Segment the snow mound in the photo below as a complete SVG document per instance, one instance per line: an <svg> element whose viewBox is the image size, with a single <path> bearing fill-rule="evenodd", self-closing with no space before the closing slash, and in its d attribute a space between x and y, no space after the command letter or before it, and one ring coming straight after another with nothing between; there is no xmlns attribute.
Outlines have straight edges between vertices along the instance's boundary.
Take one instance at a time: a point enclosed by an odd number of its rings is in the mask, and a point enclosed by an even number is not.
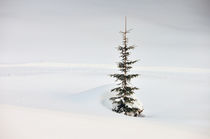
<svg viewBox="0 0 210 139"><path fill-rule="evenodd" d="M198 133L189 131L181 127L177 126L170 126L156 122L138 120L138 119L123 117L107 117L70 113L46 110L40 109L26 108L14 106L6 105L0 105L0 138L3 139L61 139L99 139L109 139L113 138L118 139L126 139L130 138L135 139L143 138L148 139L160 138L169 139L167 138L174 139L206 139L209 137Z"/></svg>
<svg viewBox="0 0 210 139"><path fill-rule="evenodd" d="M109 101L109 97L110 93L108 93L110 89L111 85L104 85L86 91L70 95L68 101L70 102L71 110L81 113L97 114L103 114L103 115L111 112L111 107L110 108L111 102ZM110 112L108 112L109 110Z"/></svg>

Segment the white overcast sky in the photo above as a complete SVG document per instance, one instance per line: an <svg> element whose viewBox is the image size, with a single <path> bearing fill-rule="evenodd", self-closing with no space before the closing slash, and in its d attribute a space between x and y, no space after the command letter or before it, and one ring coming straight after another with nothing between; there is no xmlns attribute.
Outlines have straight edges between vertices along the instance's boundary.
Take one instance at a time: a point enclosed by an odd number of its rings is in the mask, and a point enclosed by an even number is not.
<svg viewBox="0 0 210 139"><path fill-rule="evenodd" d="M143 60L137 64L145 66L168 66L191 67L209 67L210 55L210 1L208 0L74 0L0 0L0 63L19 63L42 62L57 62L80 63L105 64L113 64L119 60L117 51L113 49L121 43L121 36L119 32L124 27L124 16L128 16L128 26L134 30L129 35L130 45L134 44L138 46L133 53L132 57Z"/></svg>

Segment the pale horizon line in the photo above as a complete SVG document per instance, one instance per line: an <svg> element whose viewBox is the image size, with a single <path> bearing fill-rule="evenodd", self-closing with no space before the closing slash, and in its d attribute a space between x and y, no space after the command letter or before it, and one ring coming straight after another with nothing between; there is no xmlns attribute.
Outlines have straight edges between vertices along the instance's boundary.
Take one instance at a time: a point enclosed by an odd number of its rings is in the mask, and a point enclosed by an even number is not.
<svg viewBox="0 0 210 139"><path fill-rule="evenodd" d="M13 68L26 67L30 67L51 68L88 68L105 69L117 69L117 67L116 65L106 64L93 64L75 63L69 63L51 62L34 62L36 63L31 63L13 64L0 64L0 68ZM143 71L161 72L176 72L193 73L210 73L210 69L206 68L200 68L182 67L164 66L134 66L134 70Z"/></svg>

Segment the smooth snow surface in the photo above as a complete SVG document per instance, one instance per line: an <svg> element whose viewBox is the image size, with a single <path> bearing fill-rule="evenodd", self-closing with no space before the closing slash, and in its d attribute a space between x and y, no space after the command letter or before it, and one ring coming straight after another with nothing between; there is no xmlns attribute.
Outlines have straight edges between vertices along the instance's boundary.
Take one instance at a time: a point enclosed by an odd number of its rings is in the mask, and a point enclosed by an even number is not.
<svg viewBox="0 0 210 139"><path fill-rule="evenodd" d="M132 83L142 88L136 92L138 98L144 105L144 118L134 118L114 113L110 110L112 105L108 99L110 96L110 89L114 86L112 78L108 77L108 74L115 72L115 69L109 69L79 68L48 67L43 68L37 67L22 67L16 68L7 67L1 68L0 85L0 103L8 105L1 105L0 110L1 115L0 120L1 136L5 137L2 139L23 139L31 136L31 138L42 138L49 137L53 139L58 137L67 138L73 138L77 136L79 138L96 138L103 133L103 138L114 136L118 136L125 139L131 132L133 138L139 138L139 133L146 138L152 138L157 137L164 138L175 135L169 138L205 138L209 137L210 122L209 109L210 104L209 99L209 89L210 75L207 73L164 72L136 71L142 73L141 78L134 80ZM93 131L97 132L94 136L92 133ZM116 134L119 132L123 132L119 135ZM128 134L124 131L128 130ZM42 110L36 109L41 108Z"/></svg>
<svg viewBox="0 0 210 139"><path fill-rule="evenodd" d="M166 138L175 139L179 138L188 139L207 139L207 136L198 133L190 132L183 128L178 126L171 126L162 124L157 122L153 122L140 119L136 119L124 117L103 117L97 116L81 115L70 113L58 112L52 111L27 108L16 107L14 106L0 105L0 123L0 138L3 139L47 139L45 138L54 139L82 139L86 138L97 139L110 139L108 138L123 139L131 138L135 139L144 138L150 139L157 138Z"/></svg>

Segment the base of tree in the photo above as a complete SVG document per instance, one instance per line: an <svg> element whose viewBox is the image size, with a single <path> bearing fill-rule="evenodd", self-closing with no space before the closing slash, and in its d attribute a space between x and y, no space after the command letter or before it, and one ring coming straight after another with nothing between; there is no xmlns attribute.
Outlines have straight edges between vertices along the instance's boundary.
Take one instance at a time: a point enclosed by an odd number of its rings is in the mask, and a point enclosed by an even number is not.
<svg viewBox="0 0 210 139"><path fill-rule="evenodd" d="M121 101L121 100L116 103L113 104L113 109L111 109L115 112L123 114L128 116L139 117L143 117L142 113L144 109L143 108L142 104L135 99L136 100L132 103L126 103L123 101Z"/></svg>
<svg viewBox="0 0 210 139"><path fill-rule="evenodd" d="M143 110L139 109L137 111L133 112L134 111L130 112L118 112L114 109L112 110L115 112L129 116L136 117L146 117L142 114Z"/></svg>

